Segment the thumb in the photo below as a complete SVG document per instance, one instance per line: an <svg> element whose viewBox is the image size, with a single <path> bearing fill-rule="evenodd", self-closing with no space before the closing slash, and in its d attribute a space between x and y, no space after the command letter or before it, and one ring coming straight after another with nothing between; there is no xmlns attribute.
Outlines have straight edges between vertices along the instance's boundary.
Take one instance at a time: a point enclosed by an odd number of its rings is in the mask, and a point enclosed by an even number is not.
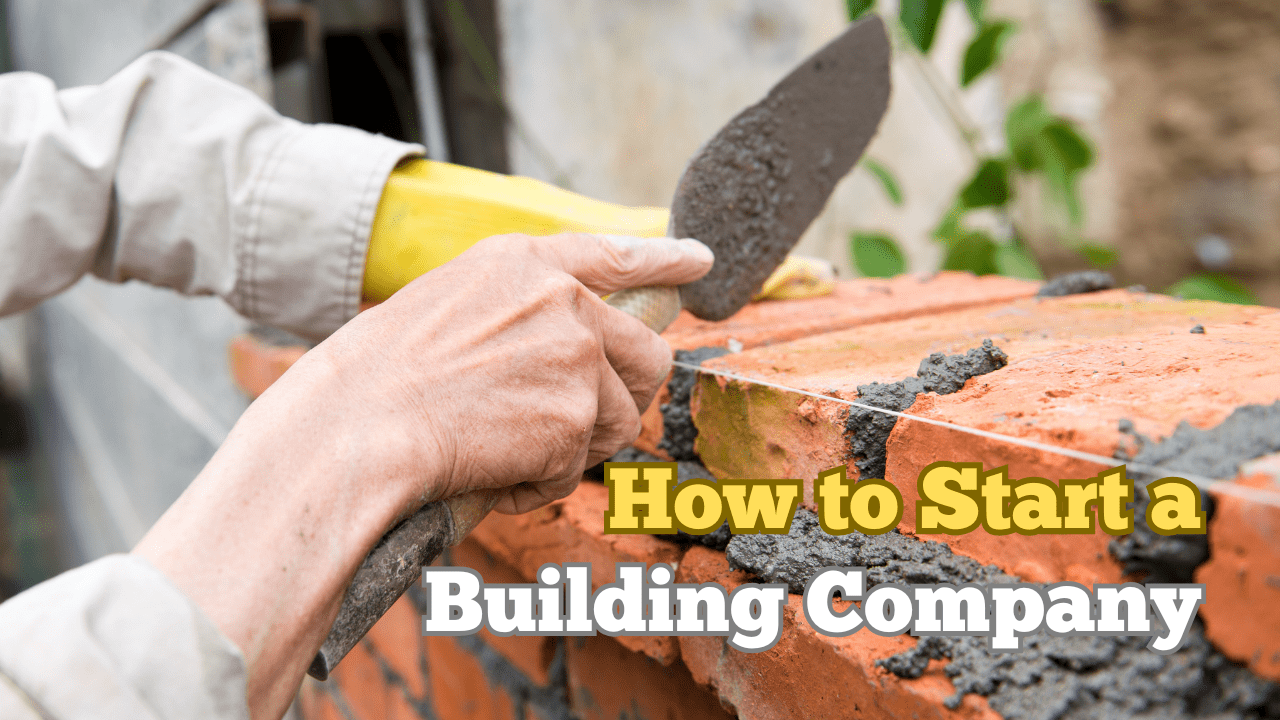
<svg viewBox="0 0 1280 720"><path fill-rule="evenodd" d="M603 295L625 289L652 286L676 286L697 280L709 271L714 261L714 253L697 239L643 238L628 236L572 233L541 238L535 250L542 260L576 278L596 294Z"/></svg>

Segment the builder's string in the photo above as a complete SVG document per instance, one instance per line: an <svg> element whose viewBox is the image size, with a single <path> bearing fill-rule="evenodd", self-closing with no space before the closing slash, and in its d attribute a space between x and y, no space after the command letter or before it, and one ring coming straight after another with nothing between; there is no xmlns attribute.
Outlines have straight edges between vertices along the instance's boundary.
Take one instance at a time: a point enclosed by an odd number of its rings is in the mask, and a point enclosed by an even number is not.
<svg viewBox="0 0 1280 720"><path fill-rule="evenodd" d="M673 361L673 366L689 370L832 402L908 420L937 426L980 437L1111 467L1121 463L1119 459L966 426L940 420L882 408L724 371L679 361ZM1125 462L1126 467L1142 473L1181 477L1196 484L1203 492L1232 496L1248 501L1280 507L1280 494L1205 477L1192 473L1183 473L1175 468L1151 466L1143 463Z"/></svg>

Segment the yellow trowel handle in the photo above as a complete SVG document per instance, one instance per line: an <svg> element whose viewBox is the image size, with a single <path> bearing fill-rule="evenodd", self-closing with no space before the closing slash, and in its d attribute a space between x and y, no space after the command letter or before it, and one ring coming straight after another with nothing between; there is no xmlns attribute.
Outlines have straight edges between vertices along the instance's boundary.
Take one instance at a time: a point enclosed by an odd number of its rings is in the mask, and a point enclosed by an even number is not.
<svg viewBox="0 0 1280 720"><path fill-rule="evenodd" d="M483 238L504 234L548 235L564 232L584 232L651 237L666 235L669 214L668 209L620 206L588 198L530 178L503 175L451 164L416 158L401 165L389 176L372 225L364 282L365 299L380 302L417 277L457 256Z"/></svg>

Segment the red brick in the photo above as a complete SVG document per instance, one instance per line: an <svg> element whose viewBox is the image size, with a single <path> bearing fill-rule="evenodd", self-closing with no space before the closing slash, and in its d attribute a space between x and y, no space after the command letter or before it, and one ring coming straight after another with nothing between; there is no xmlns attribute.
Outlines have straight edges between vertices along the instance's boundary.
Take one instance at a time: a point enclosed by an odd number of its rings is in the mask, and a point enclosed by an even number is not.
<svg viewBox="0 0 1280 720"><path fill-rule="evenodd" d="M1039 287L1039 283L997 276L976 277L963 272L942 272L931 276L903 275L890 279L863 278L838 282L832 295L814 298L754 302L749 304L729 319L718 322L703 321L685 312L662 334L673 348L688 349L711 346L724 347L731 338L747 349L864 325L1033 297Z"/></svg>
<svg viewBox="0 0 1280 720"><path fill-rule="evenodd" d="M1156 440L1170 434L1182 419L1202 428L1217 425L1240 405L1272 402L1280 397L1280 367L1274 359L1280 344L1280 313L1252 321L1206 326L1207 335L1158 332L1101 338L1056 351L1029 356L953 395L926 397L911 408L915 414L1110 457L1127 440L1117 431L1120 419L1133 420L1138 431ZM900 423L890 438L888 479L901 489L908 504L903 525L913 530L916 477L924 464L941 459L984 463L990 467L1008 463L1012 477L1083 478L1100 471L1102 466L969 436L921 423ZM1033 538L1016 535L997 537L980 531L947 539L954 549L986 563L992 562L1031 581L1070 579L1082 582L1113 581L1114 566L1106 552L1108 538L1100 532L1093 536L1041 535Z"/></svg>
<svg viewBox="0 0 1280 720"><path fill-rule="evenodd" d="M341 712L324 690L321 684L307 677L299 690L297 707L301 718L305 720L345 720L342 716Z"/></svg>
<svg viewBox="0 0 1280 720"><path fill-rule="evenodd" d="M920 360L933 351L962 352L990 336L1010 357L1010 367L973 379L956 395L922 395L909 412L963 425L1110 456L1121 443L1117 420L1130 417L1144 434L1163 436L1184 418L1198 425L1222 420L1236 405L1268 401L1280 394L1280 368L1272 361L1280 339L1280 315L1269 309L1175 301L1159 296L1114 291L1059 299L1017 301L1004 305L878 324L759 349L710 361L708 366L813 392L856 400L858 385L872 381L892 382L915 374ZM782 391L703 377L693 402L703 462L719 477L815 478L819 472L847 462L843 423L847 407ZM900 421L889 440L887 478L902 491L906 505L901 530L913 531L917 474L928 464L939 460L981 462L991 467L1009 464L1012 477L1038 476L1053 479L1088 477L1103 468L921 423ZM1071 578L1087 582L1116 579L1119 571L1105 554L1106 536L992 536L979 530L962 536L937 536L959 552L1032 580ZM1208 335L1189 334L1194 324L1205 324Z"/></svg>
<svg viewBox="0 0 1280 720"><path fill-rule="evenodd" d="M682 551L677 545L646 535L621 534L607 535L603 533L603 516L608 504L608 490L598 482L584 480L571 495L532 512L516 516L491 514L470 536L496 558L515 569L526 582L532 582L538 569L545 563L588 562L592 564L592 589L615 581L615 562L678 563ZM620 637L618 641L630 649L642 652L664 664L672 663L678 658L679 648L674 638L651 636Z"/></svg>
<svg viewBox="0 0 1280 720"><path fill-rule="evenodd" d="M777 646L760 653L743 653L726 646L723 637L681 637L682 656L696 682L714 686L723 702L745 720L806 720L810 718L865 720L911 718L915 720L969 718L999 720L984 698L967 694L957 711L946 710L942 701L954 694L954 688L942 671L943 663L934 661L921 678L907 681L874 666L874 661L909 649L916 641L910 637L885 638L863 631L840 639L817 634L804 618L800 595L790 595L784 614L784 630ZM723 554L696 546L687 553L677 574L679 582L719 582L731 590L746 578L730 570Z"/></svg>
<svg viewBox="0 0 1280 720"><path fill-rule="evenodd" d="M485 629L479 633L482 640L506 658L537 685L545 685L549 682L548 671L555 654L557 638L548 636L497 636ZM511 584L532 582L533 580L522 576L517 570L495 558L476 540L469 538L451 550L451 563L479 571L485 583L498 584Z"/></svg>
<svg viewBox="0 0 1280 720"><path fill-rule="evenodd" d="M1255 502L1219 493L1215 498L1215 511L1209 527L1210 559L1197 570L1196 581L1206 584L1206 601L1198 612L1205 623L1207 637L1228 657L1245 664L1257 675L1280 682L1280 507ZM1238 484L1275 494L1280 498L1280 455L1273 455L1243 466Z"/></svg>
<svg viewBox="0 0 1280 720"><path fill-rule="evenodd" d="M410 693L419 698L426 690L425 666L421 645L421 618L419 612L407 596L402 596L374 626L362 642L369 643L380 658L384 660L393 671L403 678Z"/></svg>
<svg viewBox="0 0 1280 720"><path fill-rule="evenodd" d="M733 716L723 709L714 694L695 683L687 668L679 661L665 667L644 654L633 652L611 637L600 635L567 638L569 687L572 708L580 717L590 720L626 720L632 718L667 718L671 720L727 720Z"/></svg>
<svg viewBox="0 0 1280 720"><path fill-rule="evenodd" d="M369 720L386 717L394 703L395 697L402 694L401 689L387 682L378 664L365 645L359 644L348 653L331 674L328 683L338 688L354 716L359 720Z"/></svg>
<svg viewBox="0 0 1280 720"><path fill-rule="evenodd" d="M824 297L751 303L729 319L719 322L703 321L685 311L663 335L673 349L693 349L701 347L725 347L731 339L747 349L869 324L1005 302L1034 295L1038 288L1038 283L995 276L976 278L968 273L944 272L931 276L904 275L891 279L864 278L839 282L832 294ZM664 387L642 417L642 431L634 446L651 453L669 459L657 446L664 434L660 406L670 398Z"/></svg>
<svg viewBox="0 0 1280 720"><path fill-rule="evenodd" d="M432 697L437 717L441 720L512 720L516 715L511 698L500 688L491 685L475 657L448 637L431 636L426 638L431 676Z"/></svg>
<svg viewBox="0 0 1280 720"><path fill-rule="evenodd" d="M272 345L245 333L233 339L228 347L228 358L233 379L240 388L249 396L255 398L260 395L308 350L303 346L278 346Z"/></svg>
<svg viewBox="0 0 1280 720"><path fill-rule="evenodd" d="M663 336L674 349L690 349L707 346L724 346L731 339L751 348L865 324L996 303L1035 295L1038 283L995 276L976 278L967 273L945 272L929 276L905 275L890 279L859 279L837 282L835 292L824 297L751 303L728 320L717 322L703 321L684 311ZM233 377L246 394L256 398L308 349L304 346L275 346L247 334L235 338L228 348ZM658 407L669 399L664 388L642 417L643 430L635 446L665 458L666 454L656 448L662 436L662 419Z"/></svg>

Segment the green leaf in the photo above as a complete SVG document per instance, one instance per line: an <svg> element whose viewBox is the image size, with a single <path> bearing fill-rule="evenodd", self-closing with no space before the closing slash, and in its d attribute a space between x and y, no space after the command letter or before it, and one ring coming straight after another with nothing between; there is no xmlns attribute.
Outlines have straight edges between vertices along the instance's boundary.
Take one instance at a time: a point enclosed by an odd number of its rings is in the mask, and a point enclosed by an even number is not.
<svg viewBox="0 0 1280 720"><path fill-rule="evenodd" d="M1079 197L1075 173L1069 170L1065 162L1052 147L1041 146L1041 154L1046 184L1050 197L1064 208L1072 225L1078 227L1083 221L1083 208Z"/></svg>
<svg viewBox="0 0 1280 720"><path fill-rule="evenodd" d="M958 198L944 216L932 233L933 237L945 244L950 245L960 240L965 232L960 222L965 210Z"/></svg>
<svg viewBox="0 0 1280 720"><path fill-rule="evenodd" d="M863 158L862 166L878 180L886 195L895 206L902 206L904 197L899 184L892 172L885 166L879 162L870 158Z"/></svg>
<svg viewBox="0 0 1280 720"><path fill-rule="evenodd" d="M982 27L968 46L962 63L961 86L966 88L978 77L998 62L1007 38L1013 34L1015 27L1013 23L1005 21L997 21Z"/></svg>
<svg viewBox="0 0 1280 720"><path fill-rule="evenodd" d="M1114 248L1094 243L1085 243L1080 245L1075 249L1092 265L1099 268L1108 268L1116 264L1119 258L1118 252Z"/></svg>
<svg viewBox="0 0 1280 720"><path fill-rule="evenodd" d="M1012 157L1018 168L1026 172L1043 172L1048 190L1052 198L1064 207L1072 224L1078 226L1082 223L1084 214L1077 187L1078 173L1093 163L1094 154L1090 143L1067 121L1050 114L1039 96L1031 95L1013 107L1006 118L1006 134Z"/></svg>
<svg viewBox="0 0 1280 720"><path fill-rule="evenodd" d="M906 267L906 260L895 239L886 233L872 232L855 232L850 235L850 249L855 267L865 277L893 277L904 272Z"/></svg>
<svg viewBox="0 0 1280 720"><path fill-rule="evenodd" d="M845 0L846 8L849 21L855 21L859 19L873 8L875 4L875 0Z"/></svg>
<svg viewBox="0 0 1280 720"><path fill-rule="evenodd" d="M1044 126L1036 143L1037 151L1051 196L1063 205L1072 224L1078 227L1083 221L1083 209L1078 190L1078 173L1092 163L1093 152L1088 143L1066 121L1055 119Z"/></svg>
<svg viewBox="0 0 1280 720"><path fill-rule="evenodd" d="M1040 169L1042 160L1040 156L1039 147L1043 130L1054 119L1048 113L1040 96L1032 94L1010 109L1006 117L1005 127L1007 140L1013 159L1020 169L1030 172Z"/></svg>
<svg viewBox="0 0 1280 720"><path fill-rule="evenodd" d="M983 0L965 0L966 7L974 23L981 26L983 22Z"/></svg>
<svg viewBox="0 0 1280 720"><path fill-rule="evenodd" d="M1069 122L1059 119L1055 119L1045 125L1042 131L1043 142L1051 143L1063 160L1067 170L1073 172L1085 169L1092 164L1094 157L1092 146Z"/></svg>
<svg viewBox="0 0 1280 720"><path fill-rule="evenodd" d="M1042 272L1036 260L1020 242L1009 245L1003 245L996 248L994 256L994 263L1001 275L1018 278L1038 280L1044 277Z"/></svg>
<svg viewBox="0 0 1280 720"><path fill-rule="evenodd" d="M1167 289L1168 294L1190 300L1207 300L1225 303L1244 304L1257 304L1257 298L1250 290L1227 276L1215 273L1202 273L1187 277Z"/></svg>
<svg viewBox="0 0 1280 720"><path fill-rule="evenodd" d="M968 271L978 275L998 274L999 270L995 262L996 243L983 231L968 232L951 244L941 266L943 270L953 270Z"/></svg>
<svg viewBox="0 0 1280 720"><path fill-rule="evenodd" d="M902 0L900 11L900 21L908 37L921 52L927 53L930 49L934 40L940 16L946 0Z"/></svg>
<svg viewBox="0 0 1280 720"><path fill-rule="evenodd" d="M1007 161L1000 159L987 159L979 167L973 177L960 193L959 201L967 209L1002 205L1008 202L1010 195L1009 167Z"/></svg>

